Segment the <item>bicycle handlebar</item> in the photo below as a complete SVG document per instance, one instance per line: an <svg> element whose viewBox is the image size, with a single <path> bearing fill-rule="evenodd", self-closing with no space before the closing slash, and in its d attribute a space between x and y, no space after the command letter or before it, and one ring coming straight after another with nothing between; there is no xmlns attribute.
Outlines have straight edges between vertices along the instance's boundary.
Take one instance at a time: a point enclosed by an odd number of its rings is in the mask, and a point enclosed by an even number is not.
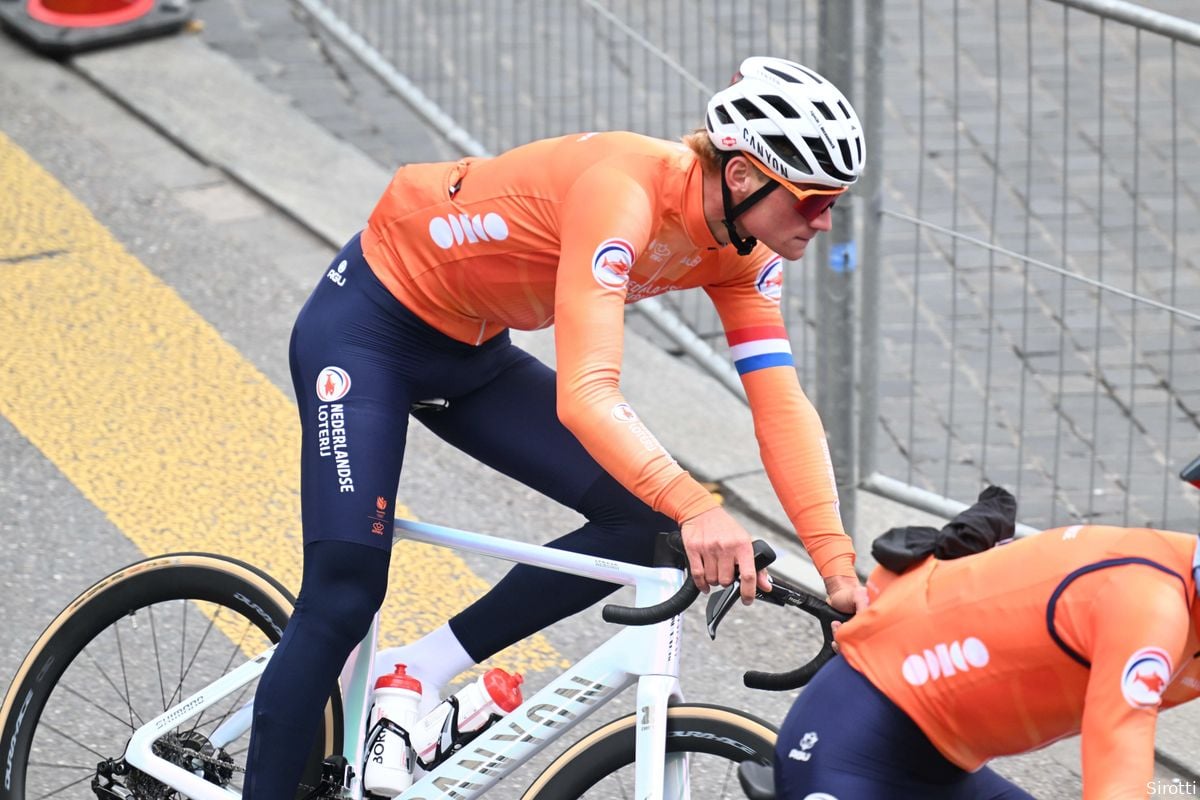
<svg viewBox="0 0 1200 800"><path fill-rule="evenodd" d="M664 621L681 613L689 607L699 595L700 590L692 580L683 547L681 534L677 531L668 535L669 546L682 557L676 565L685 571L687 577L685 582L673 596L655 605L642 607L630 607L613 604L606 604L602 611L602 618L607 622L628 625L649 625ZM775 560L775 553L765 541L755 540L753 544L756 571L764 568ZM737 590L737 571L731 590Z"/></svg>
<svg viewBox="0 0 1200 800"><path fill-rule="evenodd" d="M772 575L773 587L771 593L759 593L761 598L778 605L798 608L812 615L820 622L823 638L822 646L816 655L807 663L791 671L779 673L772 673L760 671L749 671L744 674L743 681L748 688L770 691L790 691L806 685L821 667L835 655L833 648L833 622L846 622L852 615L838 611L819 598Z"/></svg>
<svg viewBox="0 0 1200 800"><path fill-rule="evenodd" d="M834 656L832 623L848 621L852 615L838 611L813 594L772 574L772 590L768 592L756 591L756 597L774 605L798 608L815 617L820 624L823 637L822 646L815 656L802 666L787 672L777 673L750 671L744 674L744 683L749 688L770 691L790 691L806 685L821 667ZM676 531L665 536L667 564L685 571L687 578L678 591L668 599L652 606L632 607L608 604L603 607L602 616L606 622L628 625L649 625L664 621L685 611L699 595L700 591L692 580L680 533ZM740 595L739 586L736 577L734 583L710 596L707 612L709 635L715 638L716 627ZM756 539L753 543L756 572L774 562L776 555L766 542Z"/></svg>

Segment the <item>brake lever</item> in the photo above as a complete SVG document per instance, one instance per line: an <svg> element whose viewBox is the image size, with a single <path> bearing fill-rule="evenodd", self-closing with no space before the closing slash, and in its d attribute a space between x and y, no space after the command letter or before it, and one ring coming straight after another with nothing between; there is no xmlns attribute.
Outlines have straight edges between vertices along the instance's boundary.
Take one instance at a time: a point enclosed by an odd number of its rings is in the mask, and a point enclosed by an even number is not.
<svg viewBox="0 0 1200 800"><path fill-rule="evenodd" d="M740 592L736 583L715 593L709 598L706 608L706 629L711 639L715 640L717 628L736 600L740 597ZM761 592L757 592L756 596L761 596Z"/></svg>
<svg viewBox="0 0 1200 800"><path fill-rule="evenodd" d="M706 606L706 628L710 638L714 640L718 626L740 596L740 587L736 576L734 582L711 595ZM754 543L755 563L756 573L775 561L776 555L766 544L760 540ZM756 599L765 599L778 605L784 605L782 601L756 588Z"/></svg>

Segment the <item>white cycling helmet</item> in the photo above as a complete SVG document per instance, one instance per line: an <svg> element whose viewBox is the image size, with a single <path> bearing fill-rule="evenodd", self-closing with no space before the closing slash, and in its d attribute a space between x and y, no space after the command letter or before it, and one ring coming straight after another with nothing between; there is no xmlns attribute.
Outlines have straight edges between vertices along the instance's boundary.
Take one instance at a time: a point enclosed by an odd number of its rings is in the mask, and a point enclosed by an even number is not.
<svg viewBox="0 0 1200 800"><path fill-rule="evenodd" d="M865 162L865 146L861 124L852 106L840 90L816 72L796 62L772 57L751 57L744 60L731 85L715 94L707 105L706 126L710 138L718 150L730 153L742 152L751 156L778 181L844 188L854 183L862 172Z"/></svg>

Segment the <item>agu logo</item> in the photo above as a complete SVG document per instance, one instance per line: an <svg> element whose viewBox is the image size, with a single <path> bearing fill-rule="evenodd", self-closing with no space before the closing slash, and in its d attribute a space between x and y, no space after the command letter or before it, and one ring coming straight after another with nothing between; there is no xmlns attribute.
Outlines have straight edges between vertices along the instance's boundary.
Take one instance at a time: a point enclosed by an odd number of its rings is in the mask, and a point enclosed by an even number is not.
<svg viewBox="0 0 1200 800"><path fill-rule="evenodd" d="M1150 647L1139 649L1129 658L1122 672L1122 693L1127 702L1134 708L1154 708L1160 704L1162 693L1170 681L1171 671L1171 660L1167 653L1159 648Z"/></svg>
<svg viewBox="0 0 1200 800"><path fill-rule="evenodd" d="M319 399L323 402L332 402L343 398L349 391L351 384L351 378L345 370L335 366L329 366L320 371L316 384L316 392Z"/></svg>
<svg viewBox="0 0 1200 800"><path fill-rule="evenodd" d="M601 286L610 289L622 289L629 283L629 276L635 257L632 246L626 241L619 239L610 239L601 243L594 252L592 267L594 277Z"/></svg>
<svg viewBox="0 0 1200 800"><path fill-rule="evenodd" d="M765 264L760 270L756 279L756 289L766 298L776 303L780 302L782 296L783 282L783 266L781 258L776 257Z"/></svg>

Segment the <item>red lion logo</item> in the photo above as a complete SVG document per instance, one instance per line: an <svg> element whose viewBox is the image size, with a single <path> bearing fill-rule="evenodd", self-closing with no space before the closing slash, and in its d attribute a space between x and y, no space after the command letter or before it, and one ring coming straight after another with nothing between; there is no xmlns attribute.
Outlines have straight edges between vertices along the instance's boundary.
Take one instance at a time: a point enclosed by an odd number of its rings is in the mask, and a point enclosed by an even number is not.
<svg viewBox="0 0 1200 800"><path fill-rule="evenodd" d="M1166 683L1161 676L1156 673L1152 672L1148 675L1143 674L1139 672L1134 676L1134 680L1142 684L1149 691L1157 695L1160 694L1165 687Z"/></svg>

